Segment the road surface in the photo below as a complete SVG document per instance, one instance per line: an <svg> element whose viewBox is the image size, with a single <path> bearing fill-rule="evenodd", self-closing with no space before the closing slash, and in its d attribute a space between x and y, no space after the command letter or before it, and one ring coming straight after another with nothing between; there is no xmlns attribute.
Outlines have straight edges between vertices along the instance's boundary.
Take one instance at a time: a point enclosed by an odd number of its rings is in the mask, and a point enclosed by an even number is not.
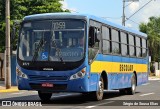
<svg viewBox="0 0 160 109"><path fill-rule="evenodd" d="M82 109L80 108L87 109L101 109L108 108L115 109L113 108L130 109L136 109L134 108L141 109L141 108L148 109L159 109L160 107L160 80L152 80L145 84L137 87L135 95L122 95L118 92L120 91L105 91L104 95L104 99L101 101L95 101L91 100L88 96L86 97L79 93L55 93L53 94L50 102L41 102L36 91L23 91L8 93L0 93L0 101L7 101L14 100L11 102L19 100L23 102L26 101L30 101L30 99L33 103L34 101L42 104L42 107L37 107L38 109L43 108L47 108L51 107L55 109ZM13 109L18 107L6 107ZM36 107L30 106L32 107L29 107L34 109ZM136 106L131 106L133 105L138 105ZM24 107L19 107L22 108ZM149 103L149 107L148 105Z"/></svg>

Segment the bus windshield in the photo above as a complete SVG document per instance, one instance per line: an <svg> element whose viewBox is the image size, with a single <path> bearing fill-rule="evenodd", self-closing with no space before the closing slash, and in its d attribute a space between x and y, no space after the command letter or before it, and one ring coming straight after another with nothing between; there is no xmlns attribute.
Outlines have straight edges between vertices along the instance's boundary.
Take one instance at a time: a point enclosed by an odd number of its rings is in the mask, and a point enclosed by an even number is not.
<svg viewBox="0 0 160 109"><path fill-rule="evenodd" d="M27 22L23 24L20 33L19 43L18 54L18 58L23 61L48 61L61 62L59 61L68 62L73 62L82 60L84 58L85 38L85 25L84 21L78 20L51 20L46 20L44 21L39 21Z"/></svg>

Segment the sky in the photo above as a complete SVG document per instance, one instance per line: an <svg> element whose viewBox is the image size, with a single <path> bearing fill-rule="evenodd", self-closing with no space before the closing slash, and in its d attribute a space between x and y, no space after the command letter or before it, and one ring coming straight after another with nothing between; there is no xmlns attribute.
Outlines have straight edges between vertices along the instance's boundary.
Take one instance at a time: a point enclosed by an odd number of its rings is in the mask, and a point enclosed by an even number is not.
<svg viewBox="0 0 160 109"><path fill-rule="evenodd" d="M102 17L114 23L122 25L122 20L123 4L122 0L65 0L61 3L63 4L63 8L68 9L73 13L78 13L96 15L94 16ZM148 18L152 16L160 16L160 0L139 0L139 2L125 2L125 14L127 19L139 9L143 6L145 7L143 8L132 17L128 20L126 22L126 27L127 27L138 30L139 29L138 26L141 22L147 23L148 22ZM150 3L145 6L144 6L148 1L152 1Z"/></svg>

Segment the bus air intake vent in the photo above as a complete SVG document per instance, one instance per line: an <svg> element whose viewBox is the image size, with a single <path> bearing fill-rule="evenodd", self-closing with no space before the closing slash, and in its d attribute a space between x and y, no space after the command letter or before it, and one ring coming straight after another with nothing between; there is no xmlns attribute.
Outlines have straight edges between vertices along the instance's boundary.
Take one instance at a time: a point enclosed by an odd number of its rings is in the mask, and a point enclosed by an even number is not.
<svg viewBox="0 0 160 109"><path fill-rule="evenodd" d="M64 81L68 80L68 77L66 76L49 76L45 75L47 76L37 75L28 75L30 80L47 80L60 81Z"/></svg>

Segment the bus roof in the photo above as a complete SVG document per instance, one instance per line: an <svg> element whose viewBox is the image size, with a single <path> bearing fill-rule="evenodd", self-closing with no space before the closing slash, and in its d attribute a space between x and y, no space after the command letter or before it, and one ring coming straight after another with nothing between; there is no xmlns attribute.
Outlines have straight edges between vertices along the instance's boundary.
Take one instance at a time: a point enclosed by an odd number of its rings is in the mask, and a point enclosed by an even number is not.
<svg viewBox="0 0 160 109"><path fill-rule="evenodd" d="M106 20L107 19L105 19L98 17L97 17L93 15L86 14L72 13L68 13L62 12L64 13L49 13L39 14L31 15L24 17L24 19L22 20L26 21L31 20L46 19L60 18L61 19L69 18L76 19L90 19L106 24L115 28L117 28L121 30L122 30L135 34L145 37L147 37L147 36L146 34L139 31L135 30L119 25Z"/></svg>

